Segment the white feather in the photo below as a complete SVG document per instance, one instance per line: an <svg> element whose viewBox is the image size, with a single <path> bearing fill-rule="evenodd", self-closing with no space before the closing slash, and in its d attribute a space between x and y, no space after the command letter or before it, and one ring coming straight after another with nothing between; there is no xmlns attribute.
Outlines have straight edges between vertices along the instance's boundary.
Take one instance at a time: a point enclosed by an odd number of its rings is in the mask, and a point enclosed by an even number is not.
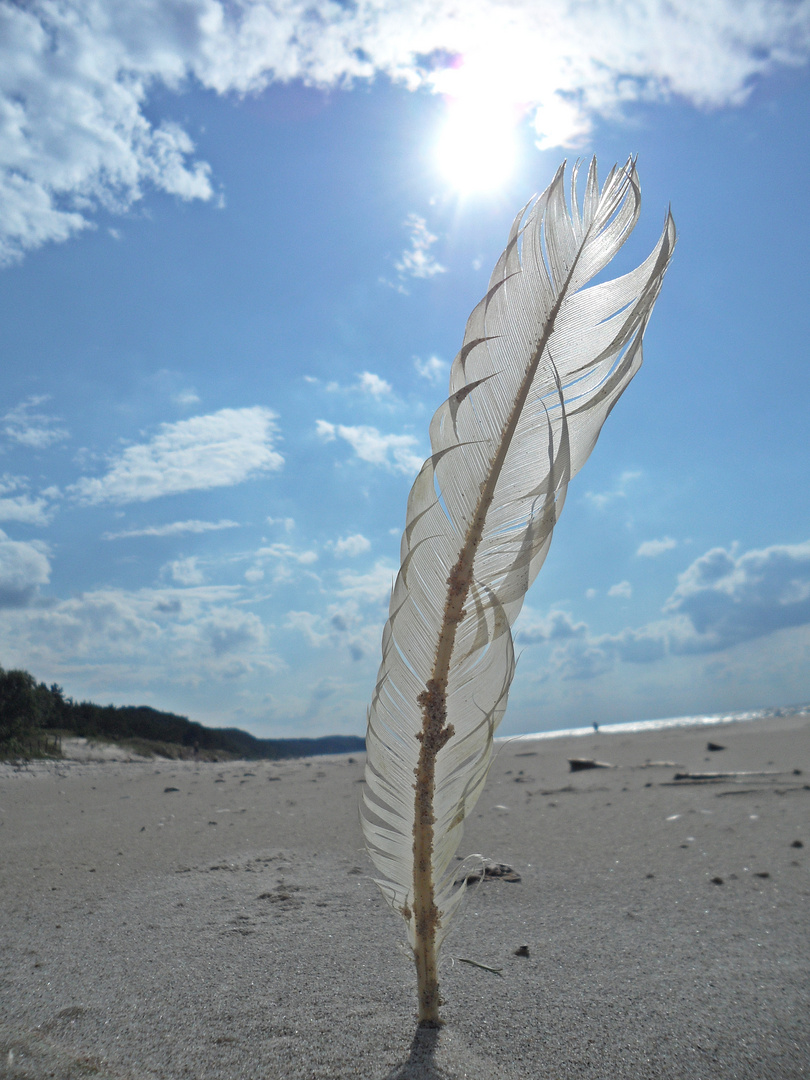
<svg viewBox="0 0 810 1080"><path fill-rule="evenodd" d="M606 417L642 363L642 336L674 247L676 230L670 214L654 251L637 269L616 279L585 287L616 255L639 218L640 194L634 161L612 171L599 192L595 159L589 168L582 207L577 204L577 168L572 175L570 207L565 204L564 165L528 213L518 214L485 295L469 317L462 347L450 370L450 395L430 424L431 451L410 492L398 575L383 636L381 664L368 718L366 782L361 812L367 848L383 879L378 882L388 902L405 918L420 973L420 1019L437 1019L437 983L430 1002L423 993L419 954L430 935L433 960L463 891L453 884L454 859L465 819L481 793L491 761L494 734L505 710L515 664L510 628L545 558L569 482L590 455ZM427 887L436 917L419 925L418 910L425 910ZM414 864L421 835L422 874Z"/></svg>

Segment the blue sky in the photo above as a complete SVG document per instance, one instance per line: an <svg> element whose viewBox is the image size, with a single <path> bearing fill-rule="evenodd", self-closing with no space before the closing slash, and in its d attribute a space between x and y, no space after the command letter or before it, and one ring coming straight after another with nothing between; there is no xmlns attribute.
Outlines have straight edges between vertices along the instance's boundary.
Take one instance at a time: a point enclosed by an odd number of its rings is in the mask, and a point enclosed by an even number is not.
<svg viewBox="0 0 810 1080"><path fill-rule="evenodd" d="M572 485L548 558L514 630L520 658L502 733L789 704L810 699L810 505L807 444L809 305L807 301L810 3L763 0L623 4L471 0L460 15L449 1L370 4L171 0L117 4L0 3L0 357L0 666L24 667L78 699L155 705L213 725L239 725L261 736L363 732L409 488L428 449L427 423L446 393L449 365L518 209L549 182L561 160L597 156L603 171L637 153L643 197L641 220L616 271L638 264L654 245L671 202L680 242L645 338L645 365L609 418L594 454Z"/></svg>

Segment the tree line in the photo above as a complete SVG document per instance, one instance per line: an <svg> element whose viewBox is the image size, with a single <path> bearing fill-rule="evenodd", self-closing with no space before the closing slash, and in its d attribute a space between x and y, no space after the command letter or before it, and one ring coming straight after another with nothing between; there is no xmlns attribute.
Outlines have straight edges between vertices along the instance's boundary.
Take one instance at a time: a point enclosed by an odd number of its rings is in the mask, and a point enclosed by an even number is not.
<svg viewBox="0 0 810 1080"><path fill-rule="evenodd" d="M185 717L144 706L115 706L73 701L57 683L47 686L22 669L5 670L0 666L0 760L24 757L59 756L61 735L108 740L131 745L133 749L163 753L169 756L215 755L244 759L272 759L364 750L364 739L352 736L327 736L322 738L280 739L259 739L237 728L209 728Z"/></svg>

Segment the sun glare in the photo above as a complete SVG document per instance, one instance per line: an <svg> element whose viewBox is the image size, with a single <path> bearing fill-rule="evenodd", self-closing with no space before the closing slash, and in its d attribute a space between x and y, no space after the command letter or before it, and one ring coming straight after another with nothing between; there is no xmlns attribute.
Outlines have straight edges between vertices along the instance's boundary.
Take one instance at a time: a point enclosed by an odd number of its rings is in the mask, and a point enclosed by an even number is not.
<svg viewBox="0 0 810 1080"><path fill-rule="evenodd" d="M495 43L487 42L486 46L467 53L463 60L437 71L432 80L434 92L441 94L446 102L446 119L438 134L435 153L438 167L446 182L462 194L494 192L508 180L516 166L518 145L517 126L526 109L520 102L519 78Z"/></svg>
<svg viewBox="0 0 810 1080"><path fill-rule="evenodd" d="M538 149L577 145L590 132L590 124L579 103L559 91L560 73L553 57L541 58L529 53L527 41L492 33L473 42L463 56L432 73L429 81L433 92L443 96L447 114L435 142L435 155L438 169L448 184L461 194L493 193L506 184L518 165L523 121L536 132L535 144Z"/></svg>
<svg viewBox="0 0 810 1080"><path fill-rule="evenodd" d="M515 166L517 154L516 126L518 117L515 109L502 102L492 102L483 97L473 96L449 101L447 121L438 135L437 156L439 168L446 181L461 193L492 192L508 180Z"/></svg>

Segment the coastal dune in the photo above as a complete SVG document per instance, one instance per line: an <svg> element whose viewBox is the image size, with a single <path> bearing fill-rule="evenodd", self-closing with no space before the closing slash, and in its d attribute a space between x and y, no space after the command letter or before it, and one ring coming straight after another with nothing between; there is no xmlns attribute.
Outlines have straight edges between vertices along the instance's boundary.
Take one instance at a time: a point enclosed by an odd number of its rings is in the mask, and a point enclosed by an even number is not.
<svg viewBox="0 0 810 1080"><path fill-rule="evenodd" d="M1 926L0 1076L24 1079L98 1077L119 1080L334 1080L622 1078L794 1078L810 1076L810 938L808 927L810 820L810 716L805 712L731 724L507 742L500 749L485 791L468 824L460 850L484 855L489 875L475 859L459 865L459 876L471 873L467 902L442 951L443 1027L439 1030L416 1030L415 980L401 925L381 900L364 850L358 817L363 755L277 762L87 761L0 767ZM587 759L608 766L571 771L570 759Z"/></svg>

